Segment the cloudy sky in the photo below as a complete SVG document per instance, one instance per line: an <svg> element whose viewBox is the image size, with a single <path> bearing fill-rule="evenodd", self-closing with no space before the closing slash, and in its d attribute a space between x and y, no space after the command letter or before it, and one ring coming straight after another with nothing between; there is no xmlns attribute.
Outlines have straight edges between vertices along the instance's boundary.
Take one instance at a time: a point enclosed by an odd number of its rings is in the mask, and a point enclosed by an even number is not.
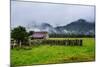
<svg viewBox="0 0 100 67"><path fill-rule="evenodd" d="M81 18L82 19L84 19L90 22L93 22L95 19L95 7L93 6L89 6L77 5L73 5L65 4L67 5L63 4L56 4L44 3L28 2L15 1L11 1L11 24L12 28L14 26L22 25L24 26L29 24L31 23L35 24L33 23L38 23L38 24L46 22L54 26L59 25L64 25L68 24L73 21L75 21Z"/></svg>

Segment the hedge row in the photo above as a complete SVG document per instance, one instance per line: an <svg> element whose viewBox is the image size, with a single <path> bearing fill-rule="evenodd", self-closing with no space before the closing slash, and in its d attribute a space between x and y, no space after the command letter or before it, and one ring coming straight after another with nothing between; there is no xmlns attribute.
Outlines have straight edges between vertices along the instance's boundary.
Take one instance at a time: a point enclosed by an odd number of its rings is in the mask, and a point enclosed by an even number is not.
<svg viewBox="0 0 100 67"><path fill-rule="evenodd" d="M67 37L76 38L80 38L84 37L82 38L87 37L87 38L90 37L92 38L96 36L92 34L91 35L89 34L90 35L78 34L49 34L49 37L52 38L69 38Z"/></svg>

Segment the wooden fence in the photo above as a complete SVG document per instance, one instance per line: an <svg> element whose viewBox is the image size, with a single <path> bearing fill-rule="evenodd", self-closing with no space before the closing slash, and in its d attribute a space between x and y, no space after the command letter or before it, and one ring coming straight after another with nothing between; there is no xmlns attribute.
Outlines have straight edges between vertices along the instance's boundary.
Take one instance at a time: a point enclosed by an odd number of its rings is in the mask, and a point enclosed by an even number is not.
<svg viewBox="0 0 100 67"><path fill-rule="evenodd" d="M81 40L76 39L74 40L47 40L41 39L43 40L39 39L37 40L31 40L27 42L23 43L25 42L20 43L23 45L35 46L35 45L39 46L37 45L58 45L71 46L82 46L83 44L83 40L79 39ZM13 47L18 46L17 42L15 41L11 41L11 46ZM25 43L26 43L26 44L25 45Z"/></svg>
<svg viewBox="0 0 100 67"><path fill-rule="evenodd" d="M82 40L76 40L78 39L74 40L34 40L29 44L36 45L59 45L72 46L82 46L83 42Z"/></svg>

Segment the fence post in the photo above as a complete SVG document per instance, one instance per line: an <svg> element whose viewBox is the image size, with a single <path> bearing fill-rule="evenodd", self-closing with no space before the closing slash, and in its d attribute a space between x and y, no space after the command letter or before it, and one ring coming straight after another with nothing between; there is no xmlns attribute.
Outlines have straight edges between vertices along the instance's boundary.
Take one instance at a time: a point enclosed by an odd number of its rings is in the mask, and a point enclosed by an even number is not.
<svg viewBox="0 0 100 67"><path fill-rule="evenodd" d="M80 40L80 46L82 46L82 40Z"/></svg>
<svg viewBox="0 0 100 67"><path fill-rule="evenodd" d="M21 40L19 44L20 46L21 48Z"/></svg>

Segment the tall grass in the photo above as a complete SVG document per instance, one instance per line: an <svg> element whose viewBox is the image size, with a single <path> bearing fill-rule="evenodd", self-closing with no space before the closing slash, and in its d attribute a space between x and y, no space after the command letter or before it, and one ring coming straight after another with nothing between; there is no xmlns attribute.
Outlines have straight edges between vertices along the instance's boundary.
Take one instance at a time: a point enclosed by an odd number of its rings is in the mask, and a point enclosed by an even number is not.
<svg viewBox="0 0 100 67"><path fill-rule="evenodd" d="M53 45L53 46L41 44L40 46L34 46L30 49L29 50L23 49L21 49L17 50L16 48L12 49L11 50L11 65L16 66L30 65L41 64L47 64L58 63L62 63L77 62L90 61L94 61L95 59L95 42L94 38L81 38L83 41L83 46L65 46ZM64 39L62 38L49 38L52 39ZM75 38L68 38L71 39L77 39Z"/></svg>

